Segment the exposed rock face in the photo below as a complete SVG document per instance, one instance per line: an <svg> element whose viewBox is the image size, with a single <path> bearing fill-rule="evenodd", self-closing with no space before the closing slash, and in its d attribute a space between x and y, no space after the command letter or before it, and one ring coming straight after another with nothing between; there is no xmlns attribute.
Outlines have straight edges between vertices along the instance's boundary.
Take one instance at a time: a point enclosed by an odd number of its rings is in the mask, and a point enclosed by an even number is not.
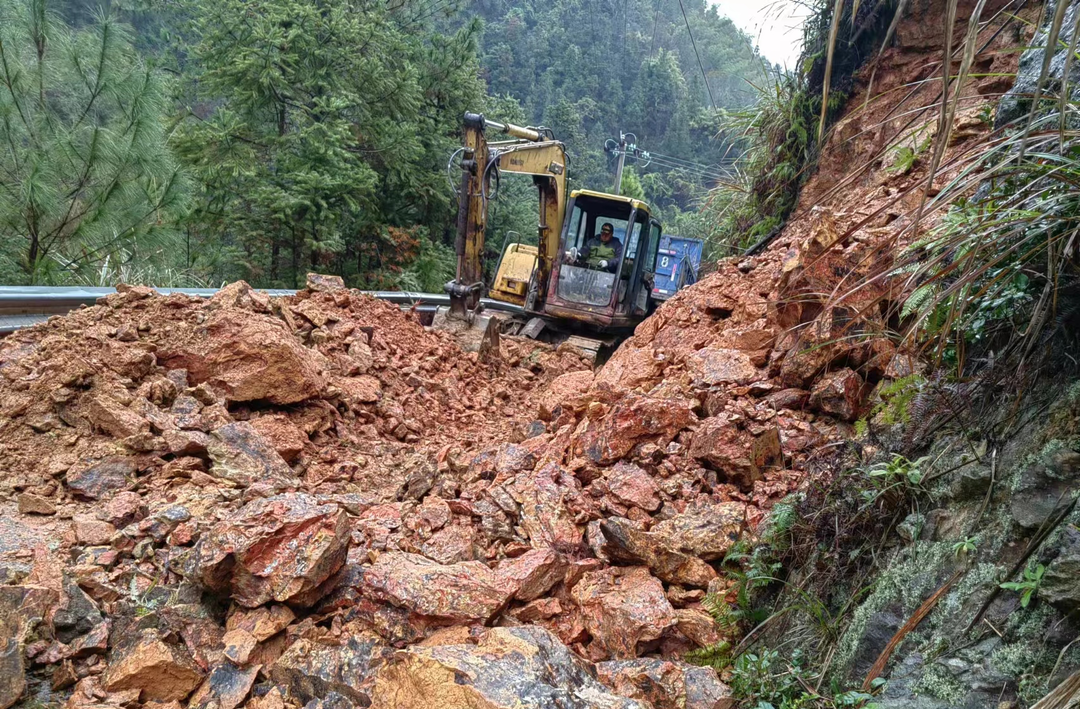
<svg viewBox="0 0 1080 709"><path fill-rule="evenodd" d="M212 590L229 593L236 602L247 607L255 607L273 600L278 602L308 600L301 597L319 586L343 565L349 547L348 515L335 504L321 504L312 496L301 493L289 493L249 502L231 518L214 526L196 545L191 563L191 574Z"/></svg>
<svg viewBox="0 0 1080 709"><path fill-rule="evenodd" d="M603 662L596 665L599 679L623 696L647 702L656 709L731 709L735 706L731 689L721 682L711 668L688 665L684 663L648 658Z"/></svg>
<svg viewBox="0 0 1080 709"><path fill-rule="evenodd" d="M1059 545L1060 550L1058 556L1048 565L1038 590L1039 598L1069 610L1080 607L1080 532L1073 526L1065 528L1063 538Z"/></svg>
<svg viewBox="0 0 1080 709"><path fill-rule="evenodd" d="M632 658L638 655L640 644L658 639L665 630L676 622L673 608L665 595L661 583L643 567L628 568L611 568L585 573L571 591L571 597L581 609L586 627L604 653L614 658Z"/></svg>
<svg viewBox="0 0 1080 709"><path fill-rule="evenodd" d="M213 463L210 472L214 475L246 488L256 482L268 485L277 490L283 490L298 483L288 465L275 449L266 441L255 427L246 422L228 423L214 430L206 448Z"/></svg>
<svg viewBox="0 0 1080 709"><path fill-rule="evenodd" d="M442 645L431 647L415 647L396 653L377 676L372 694L372 706L402 709L516 709L526 707L565 707L569 709L647 709L647 704L615 695L594 679L584 663L576 657L550 633L538 627L494 628L487 630L476 645Z"/></svg>
<svg viewBox="0 0 1080 709"><path fill-rule="evenodd" d="M443 565L419 555L400 552L386 552L369 568L365 570L363 577L363 594L405 609L414 614L447 623L464 623L487 622L500 610L520 588L520 584L500 576L481 563L472 561Z"/></svg>
<svg viewBox="0 0 1080 709"><path fill-rule="evenodd" d="M0 586L0 709L8 709L21 698L27 686L25 674L24 645L28 634L46 614L48 609L56 600L55 592L47 588L32 586Z"/></svg>
<svg viewBox="0 0 1080 709"><path fill-rule="evenodd" d="M234 310L223 310L209 318L203 336L192 342L184 350L162 353L160 357L169 367L186 369L193 383L207 382L223 391L227 400L232 402L267 401L277 404L295 403L317 396L327 384L323 373L327 364L318 352L303 347L291 334L280 320L261 314L249 313L242 317Z"/></svg>
<svg viewBox="0 0 1080 709"><path fill-rule="evenodd" d="M103 678L103 687L110 692L137 690L142 701L157 701L166 702L185 699L202 681L202 674L185 650L177 646L166 643L160 639L156 630L149 629L143 631L120 648L114 650L109 659L109 666Z"/></svg>

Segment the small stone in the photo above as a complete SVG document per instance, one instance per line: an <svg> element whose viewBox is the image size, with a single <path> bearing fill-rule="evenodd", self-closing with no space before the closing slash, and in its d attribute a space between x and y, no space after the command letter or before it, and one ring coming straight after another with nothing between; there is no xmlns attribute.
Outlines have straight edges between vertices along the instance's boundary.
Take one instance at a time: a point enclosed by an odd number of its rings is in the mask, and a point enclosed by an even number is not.
<svg viewBox="0 0 1080 709"><path fill-rule="evenodd" d="M56 512L56 504L51 500L41 496L29 493L20 493L18 496L18 511L22 514L47 515L54 515Z"/></svg>
<svg viewBox="0 0 1080 709"><path fill-rule="evenodd" d="M76 517L73 521L73 528L78 544L86 546L108 545L117 529L107 522L87 517Z"/></svg>

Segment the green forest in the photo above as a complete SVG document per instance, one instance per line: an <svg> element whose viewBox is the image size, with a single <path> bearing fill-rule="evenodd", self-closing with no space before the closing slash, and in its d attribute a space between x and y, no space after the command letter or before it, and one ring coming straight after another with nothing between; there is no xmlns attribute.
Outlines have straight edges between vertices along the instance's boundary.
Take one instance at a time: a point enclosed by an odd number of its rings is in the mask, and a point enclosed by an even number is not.
<svg viewBox="0 0 1080 709"><path fill-rule="evenodd" d="M702 0L471 0L389 0L135 0L133 5L92 0L0 0L0 282L5 284L110 285L123 281L165 286L213 286L239 278L261 287L296 287L310 270L339 274L353 287L437 290L452 275L455 208L446 163L460 142L462 114L478 110L497 120L547 126L568 146L571 186L611 191L614 161L604 144L624 132L653 159L629 161L621 189L655 204L670 231L694 231L698 204L738 151L724 128L726 115L750 104L767 67L745 35ZM496 254L507 231L535 234L536 204L532 186L523 180L507 185L493 205L488 252Z"/></svg>

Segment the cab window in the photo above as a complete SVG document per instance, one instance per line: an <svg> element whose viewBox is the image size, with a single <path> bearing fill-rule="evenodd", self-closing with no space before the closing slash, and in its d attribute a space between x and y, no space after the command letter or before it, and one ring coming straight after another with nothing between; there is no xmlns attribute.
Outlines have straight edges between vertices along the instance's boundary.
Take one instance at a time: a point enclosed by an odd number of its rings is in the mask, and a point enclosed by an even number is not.
<svg viewBox="0 0 1080 709"><path fill-rule="evenodd" d="M566 236L561 250L563 255L556 292L559 297L567 301L595 306L610 305L620 271L620 253L624 262L627 240L627 231L632 215L631 204L583 195L575 198L572 210L568 218ZM600 236L605 226L611 226L612 239L606 242Z"/></svg>

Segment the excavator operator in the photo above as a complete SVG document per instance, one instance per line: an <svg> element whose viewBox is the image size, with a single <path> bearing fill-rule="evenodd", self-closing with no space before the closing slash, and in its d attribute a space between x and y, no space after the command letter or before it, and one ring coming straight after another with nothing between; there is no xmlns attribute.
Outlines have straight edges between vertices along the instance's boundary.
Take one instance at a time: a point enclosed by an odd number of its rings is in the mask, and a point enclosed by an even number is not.
<svg viewBox="0 0 1080 709"><path fill-rule="evenodd" d="M587 241L580 253L580 258L590 269L606 271L612 273L616 271L623 249L623 244L618 238L614 237L614 229L610 223L605 222L601 227L600 233Z"/></svg>

